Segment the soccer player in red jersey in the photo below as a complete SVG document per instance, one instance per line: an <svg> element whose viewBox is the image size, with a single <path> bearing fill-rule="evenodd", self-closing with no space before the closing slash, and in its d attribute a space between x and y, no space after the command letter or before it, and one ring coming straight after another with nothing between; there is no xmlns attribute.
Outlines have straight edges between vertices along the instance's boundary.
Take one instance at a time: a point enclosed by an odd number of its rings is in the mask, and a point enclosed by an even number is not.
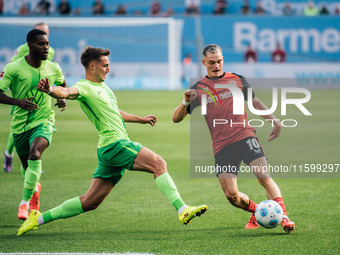
<svg viewBox="0 0 340 255"><path fill-rule="evenodd" d="M261 185L265 188L268 199L274 200L280 204L283 210L284 218L281 223L284 230L289 233L295 229L295 223L289 220L279 187L270 176L266 170L267 162L262 146L260 144L253 127L248 124L246 109L243 115L233 115L233 97L230 90L226 88L216 88L215 84L226 84L234 86L242 91L245 99L248 98L247 91L250 86L244 77L233 73L228 73L223 71L223 57L221 48L218 45L210 44L203 49L203 57L202 62L207 71L207 75L185 92L183 102L175 109L172 120L176 123L181 121L197 107L202 104L202 95L208 98L210 94L215 95L219 101L217 107L212 100L206 102L206 113L205 118L210 132L215 160L215 170L221 186L227 198L232 205L252 213L251 217L245 228L249 229L254 228L258 228L258 224L255 218L254 213L257 206L248 196L238 190L237 181L237 176L241 161L253 168L261 170L253 172ZM274 126L268 140L269 141L279 137L282 126L280 122L273 114L260 116L272 122ZM255 109L260 110L264 110L269 109L252 93L252 102ZM237 125L213 125L215 119L229 120Z"/></svg>

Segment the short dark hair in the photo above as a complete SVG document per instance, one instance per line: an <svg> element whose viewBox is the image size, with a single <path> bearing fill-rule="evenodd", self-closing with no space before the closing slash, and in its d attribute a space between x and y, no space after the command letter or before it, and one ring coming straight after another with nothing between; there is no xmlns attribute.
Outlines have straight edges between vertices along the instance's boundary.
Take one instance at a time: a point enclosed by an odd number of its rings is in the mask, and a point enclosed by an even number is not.
<svg viewBox="0 0 340 255"><path fill-rule="evenodd" d="M110 50L108 49L97 48L90 46L88 46L83 52L81 55L81 61L82 65L86 68L88 68L90 61L95 60L100 60L100 57L103 56L109 56L110 54Z"/></svg>
<svg viewBox="0 0 340 255"><path fill-rule="evenodd" d="M36 29L32 29L27 35L27 39L26 37L27 42L33 42L36 38L36 36L40 35L44 35L48 36L47 35L44 31Z"/></svg>
<svg viewBox="0 0 340 255"><path fill-rule="evenodd" d="M210 44L208 45L203 49L202 54L203 56L207 56L208 53L210 53L214 54L218 52L222 53L222 49L220 48L221 47L215 44Z"/></svg>

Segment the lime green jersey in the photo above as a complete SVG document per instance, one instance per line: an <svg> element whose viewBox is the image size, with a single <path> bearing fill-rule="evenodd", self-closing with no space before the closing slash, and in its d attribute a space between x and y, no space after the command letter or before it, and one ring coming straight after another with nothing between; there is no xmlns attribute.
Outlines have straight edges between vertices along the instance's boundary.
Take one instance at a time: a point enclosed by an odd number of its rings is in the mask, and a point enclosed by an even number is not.
<svg viewBox="0 0 340 255"><path fill-rule="evenodd" d="M13 62L24 56L28 55L29 53L29 48L27 43L20 45L16 50L14 56L12 57L11 62ZM53 60L55 54L55 50L50 46L49 48L48 55L47 59L51 61Z"/></svg>
<svg viewBox="0 0 340 255"><path fill-rule="evenodd" d="M22 99L34 97L31 101L35 103L40 107L37 111L30 112L19 107L15 106L11 124L11 133L18 134L33 128L44 122L49 122L54 124L54 112L51 108L51 97L45 93L40 92L36 87L40 79L48 77L50 84L61 85L65 80L60 67L57 63L51 62L49 60L43 61L39 68L35 68L29 65L24 56L16 61L6 65L3 71L2 77L0 80L0 90L5 91L10 88L13 98Z"/></svg>
<svg viewBox="0 0 340 255"><path fill-rule="evenodd" d="M106 146L121 139L125 139L130 140L126 130L125 124L118 107L116 98L114 94L110 88L104 83L97 84L85 79L82 79L76 83L73 87L77 88L79 94L76 99L79 103L82 109L99 132L99 136L98 149Z"/></svg>

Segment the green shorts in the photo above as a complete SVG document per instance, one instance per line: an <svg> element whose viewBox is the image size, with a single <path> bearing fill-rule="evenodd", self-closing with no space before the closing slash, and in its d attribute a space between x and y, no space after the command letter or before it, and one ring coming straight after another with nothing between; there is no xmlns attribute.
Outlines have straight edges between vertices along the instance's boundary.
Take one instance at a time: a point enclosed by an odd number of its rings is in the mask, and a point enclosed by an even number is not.
<svg viewBox="0 0 340 255"><path fill-rule="evenodd" d="M51 141L52 143L52 135L55 131L56 130L53 124L48 122L44 122L33 128L22 133L18 134L13 134L14 142L14 143L18 156L21 156L28 155L30 150L31 144L33 143L34 139L38 137L42 137L46 139L50 145Z"/></svg>
<svg viewBox="0 0 340 255"><path fill-rule="evenodd" d="M125 139L122 139L109 145L102 148L97 149L98 164L96 169L92 177L95 178L100 178L109 181L113 182L114 185L118 183L122 177L125 171L125 169L132 170L134 161L137 155L143 146L139 143L130 141Z"/></svg>
<svg viewBox="0 0 340 255"><path fill-rule="evenodd" d="M11 113L11 117L12 116L14 112L15 108L15 105L13 105L11 111L10 115Z"/></svg>

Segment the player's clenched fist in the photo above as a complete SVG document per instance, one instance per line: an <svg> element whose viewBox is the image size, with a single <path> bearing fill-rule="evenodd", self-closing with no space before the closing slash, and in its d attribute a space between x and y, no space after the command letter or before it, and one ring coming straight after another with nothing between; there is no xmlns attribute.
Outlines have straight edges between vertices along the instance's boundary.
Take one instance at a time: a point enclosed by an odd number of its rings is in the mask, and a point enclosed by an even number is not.
<svg viewBox="0 0 340 255"><path fill-rule="evenodd" d="M192 101L193 100L197 97L196 90L192 89L188 89L190 90L186 90L184 94L185 98L185 101L188 102Z"/></svg>

